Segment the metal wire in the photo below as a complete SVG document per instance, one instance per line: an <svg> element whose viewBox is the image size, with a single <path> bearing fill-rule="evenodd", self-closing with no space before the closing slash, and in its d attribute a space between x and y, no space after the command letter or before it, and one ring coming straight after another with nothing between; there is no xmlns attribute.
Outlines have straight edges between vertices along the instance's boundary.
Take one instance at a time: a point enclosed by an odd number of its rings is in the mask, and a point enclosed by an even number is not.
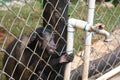
<svg viewBox="0 0 120 80"><path fill-rule="evenodd" d="M28 80L34 75L38 77L40 80L44 80L41 78L42 74L38 75L36 72L36 68L39 66L39 62L42 61L46 64L42 70L41 69L41 73L44 73L44 71L48 66L52 70L48 73L47 80L50 80L50 78L53 73L53 71L56 75L55 80L59 77L65 78L63 77L65 76L61 75L63 66L61 67L60 67L59 71L56 71L54 67L49 64L50 59L51 61L52 56L49 56L48 60L44 60L43 57L46 47L43 51L40 57L35 51L36 47L37 49L38 43L36 46L34 50L32 50L26 45L29 41L29 39L25 42L21 39L23 35L27 35L35 31L37 27L42 25L43 21L44 20L47 24L46 26L42 26L46 29L48 25L54 30L54 33L58 35L59 37L56 42L56 45L59 45L59 42L61 39L66 43L68 42L63 37L67 22L63 16L68 5L69 5L68 14L70 19L71 17L83 20L87 20L87 13L88 6L86 0L71 0L73 1L68 0L66 5L62 11L62 14L57 8L60 0L57 0L57 2L54 6L50 1L51 0L45 0L48 2L42 8L43 4L43 0L22 0L16 1L22 3L20 4L19 4L11 0L9 1L11 2L6 2L3 0L1 1L0 2L0 80L5 80L5 75L7 75L10 79L14 80L13 76L19 64L23 66L24 68L20 77L19 80L21 80L27 70L32 73L31 74ZM102 23L106 25L106 30L110 32L111 33L111 37L114 41L106 43L102 41L104 37L94 34L92 42L91 55L90 70L92 70L91 76L88 78L95 79L108 71L119 65L120 63L120 62L117 61L120 60L119 52L115 52L116 48L120 46L120 10L119 12L120 6L120 0L116 0L117 2L118 3L114 3L115 0L111 1L113 2L97 2L96 5L95 15L94 24L99 23L97 22ZM80 80L78 77L82 75L81 65L83 64L83 60L84 56L83 57L84 52L80 52L84 50L84 47L85 35L84 31L78 30L76 28L75 34L74 45L74 49L75 59L72 66L71 71L71 80ZM15 66L14 67L12 74L10 75L5 72L5 69L8 63L11 58L15 60L17 62ZM27 64L26 65L21 62L23 54L25 49L31 50L30 51L34 54L32 55L31 55ZM24 48L21 52L20 58L18 59L12 55L15 48L18 44L18 43L22 43L20 44L25 47ZM50 5L52 8L51 14L49 20L45 21L46 19L43 17L44 11L47 5ZM36 55L39 59L34 68L34 70L29 69L29 65L32 59L33 55ZM6 50L6 48L8 45L13 39L13 38L17 40L9 54ZM61 20L65 21L65 25L62 28L62 32L60 33L56 30L58 25ZM64 50L67 46L65 43L61 51L56 51L54 52L58 55L56 56L60 56L64 53L68 53ZM50 22L53 16L58 16L58 18L56 22L53 27ZM112 55L111 53L116 53L116 60L113 61L113 63L108 63L111 59ZM9 56L4 65L2 64L3 62L3 57L5 54ZM102 66L101 70L98 69L99 65L100 67L103 61L107 65ZM106 59L105 60L104 56L110 54L108 58ZM97 59L98 61L99 62L95 63L94 63ZM55 15L55 12L59 14ZM2 30L6 32L4 34Z"/></svg>

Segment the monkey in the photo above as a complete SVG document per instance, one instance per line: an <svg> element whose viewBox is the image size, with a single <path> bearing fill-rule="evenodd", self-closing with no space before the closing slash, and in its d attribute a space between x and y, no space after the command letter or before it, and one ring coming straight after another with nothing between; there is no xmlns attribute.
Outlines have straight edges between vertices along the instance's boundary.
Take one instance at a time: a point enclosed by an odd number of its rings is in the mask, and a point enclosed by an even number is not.
<svg viewBox="0 0 120 80"><path fill-rule="evenodd" d="M7 80L14 80L12 79L19 80L53 80L46 77L51 73L55 73L57 71L53 70L56 65L61 64L67 63L72 61L73 59L73 54L68 55L66 54L63 55L59 57L55 57L58 56L55 50L56 50L56 44L54 42L54 35L52 30L46 28L46 29L43 27L39 27L34 31L29 34L31 35L23 35L17 39L15 39L7 46L5 56L4 54L3 63L4 66L3 69L5 71L6 77ZM56 76L56 74L52 74L51 76ZM51 58L50 58L51 56L55 56ZM47 63L47 67L46 65Z"/></svg>
<svg viewBox="0 0 120 80"><path fill-rule="evenodd" d="M99 58L95 60L90 61L89 70L88 78L89 76L89 78L100 73L104 73L111 69L111 66L114 67L119 65L120 63L120 46L118 47L111 53L105 55L101 58ZM71 72L71 76L70 80L82 80L83 65L80 65L79 67L72 71Z"/></svg>
<svg viewBox="0 0 120 80"><path fill-rule="evenodd" d="M56 47L54 43L53 39L52 39L49 41L51 34L50 30L47 30L47 29L43 32L44 29L43 28L39 28L35 30L37 31L32 33L28 36L22 36L19 42L17 39L15 39L10 43L6 49L6 53L8 54L5 54L3 62L5 66L6 63L5 70L5 72L9 75L14 77L12 78L16 78L14 79L17 80L20 78L21 74L26 74L22 72L24 70L25 66L29 65L28 66L28 67L32 64L30 60L30 59L33 60L32 58L36 59L38 58L34 55L38 54L40 56L43 51L44 48L46 48L45 51L45 53L49 53L50 54L54 53ZM27 80L28 76L25 75L25 78L23 75L23 79L21 76L21 80ZM27 70L26 72L30 74L31 74L31 72ZM10 64L14 64L12 65L10 67ZM46 54L45 57L47 57ZM11 55L10 57L8 56ZM7 64L6 62L7 60ZM16 70L15 68L16 66ZM31 70L33 70L32 68ZM44 58L44 55L43 56ZM30 64L29 63L30 61ZM13 72L14 71L16 72Z"/></svg>

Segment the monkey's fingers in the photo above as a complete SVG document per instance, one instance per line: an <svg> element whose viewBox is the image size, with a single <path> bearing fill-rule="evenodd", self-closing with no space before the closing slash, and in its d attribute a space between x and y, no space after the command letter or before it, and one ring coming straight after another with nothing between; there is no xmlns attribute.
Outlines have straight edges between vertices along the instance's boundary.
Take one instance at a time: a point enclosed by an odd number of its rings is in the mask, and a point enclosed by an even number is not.
<svg viewBox="0 0 120 80"><path fill-rule="evenodd" d="M67 60L70 62L72 62L74 58L74 54L72 53L68 55L67 56Z"/></svg>

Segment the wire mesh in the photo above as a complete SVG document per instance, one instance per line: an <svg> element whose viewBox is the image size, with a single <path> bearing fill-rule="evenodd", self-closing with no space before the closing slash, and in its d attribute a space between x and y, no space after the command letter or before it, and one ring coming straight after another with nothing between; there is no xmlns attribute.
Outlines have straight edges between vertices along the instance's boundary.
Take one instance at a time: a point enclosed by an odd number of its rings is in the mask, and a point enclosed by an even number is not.
<svg viewBox="0 0 120 80"><path fill-rule="evenodd" d="M120 21L120 17L119 13L120 13L118 10L120 5L119 3L120 1L118 0L116 2L113 0L115 2L112 2L112 3L108 1L109 2L104 1L102 2L98 2L100 1L96 0L96 6L95 13L94 24L98 23L102 23L106 25L106 30L110 32L111 33L111 37L109 38L114 39L110 42L106 43L107 42L101 42L103 41L103 37L99 35L93 34L92 45L91 50L91 54L90 58L91 58L89 70L89 78L90 80L94 80L103 75L110 70L119 65L119 52L120 54L119 48L120 44L120 40L117 40L120 38L119 34L120 24L119 26ZM84 58L83 53L84 55L84 51L83 50L79 51L78 49L77 56L73 62L73 70L71 76L71 80L82 80L82 74L83 70L82 66L83 62L81 59ZM84 14L87 12L82 13L82 11L78 10L77 9L77 13L80 14L80 13ZM74 36L79 35L80 35L80 33L79 33ZM89 3L86 3L86 7L87 9L87 4ZM85 7L85 5L84 8L80 9L83 10ZM79 48L78 47L76 48L75 49L75 50ZM82 37L80 36L76 38ZM78 40L81 42L83 41ZM117 5L114 4L117 3ZM78 18L78 17L79 16L75 17ZM76 10L75 7L74 9ZM80 19L82 19L81 17ZM82 32L81 34L83 34ZM118 38L115 38L116 37ZM84 50L84 47L83 48Z"/></svg>
<svg viewBox="0 0 120 80"><path fill-rule="evenodd" d="M61 32L57 31L60 29L56 25L60 24L61 18L64 20L64 12L68 5L69 4L68 12L69 18L75 18L87 21L88 8L88 4L86 0L70 0L72 1L66 0L67 4L66 5L62 11L62 13L57 10L57 7L60 0L57 0L56 4L53 5L50 1L51 0L46 0L45 6L43 8L43 0L25 0L13 1L1 0L0 3L0 80L6 80L6 75L9 79L7 80L15 80L14 75L19 75L19 79L17 80L29 80L33 78L33 76L35 76L35 80L58 80L58 76L59 77L63 80L64 76L62 74L62 70L65 66L58 65L54 66L50 65L51 59L54 57L52 56L47 57L47 61L43 56L46 54L42 54L44 53L46 48L44 48L43 52L41 52L41 55L38 55L36 51L38 45L41 45L37 42L35 47L34 48L34 49L29 48L27 45L32 36L31 34L33 32L37 33L36 32L35 30L39 27L41 27L44 22L45 21L47 25L43 26L46 30L49 25L51 29L52 28L53 32L50 36L54 35L58 35L56 42L55 42L57 46L61 46L62 42L60 45L61 38L65 44L64 44L60 50L55 50L57 57L63 55L61 54L65 53L66 41L63 36L65 35L66 27L66 25L63 26ZM91 49L91 53L90 70L89 79L95 79L102 75L108 71L119 65L120 61L119 63L120 55L119 57L120 49L120 0L104 1L106 0L96 0L96 6L94 24L99 23L97 22L102 23L106 25L105 29L111 33L110 39L112 37L112 41L107 43L103 41L104 37L100 35L94 34L93 35L92 45ZM75 33L74 46L74 52L75 56L72 65L71 72L71 76L70 80L81 80L82 72L83 57L84 51L85 32L81 30L77 29L76 29ZM52 14L51 14L49 19L47 21L43 16L45 9L48 4L52 6ZM25 58L26 63L22 62L23 61L24 52L26 49L34 53L30 55L28 60ZM16 41L12 46L10 50L10 53L6 50L7 46L15 39ZM58 18L55 24L51 25L51 20L52 16L58 16ZM5 72L6 67L9 67L8 70L12 69L12 73L9 73ZM18 59L15 54L13 54L17 47L18 47L17 53ZM4 63L3 61L4 55L7 55L7 59ZM17 73L16 69L21 71L17 71L21 73L21 74ZM23 69L18 69L20 65ZM21 50L20 46L24 47ZM11 66L12 66L14 63L13 70ZM55 12L59 13L57 14L53 13ZM34 66L29 66L32 64ZM33 58L35 55L35 59ZM54 60L54 62L56 61L58 60ZM27 36L31 35L30 37ZM44 33L45 29L43 32ZM51 76L54 75L56 76Z"/></svg>
<svg viewBox="0 0 120 80"><path fill-rule="evenodd" d="M54 5L48 1L46 3L44 8L42 8L43 4L42 1L32 0L30 1L18 1L20 2L14 1L7 2L3 1L0 1L1 3L1 19L0 23L1 37L1 48L0 46L2 56L5 55L3 56L5 57L1 57L1 65L2 65L3 62L3 67L1 66L1 79L4 80L5 80L5 75L7 80L34 80L32 79L39 80L47 80L47 79L51 80L54 78L55 79L57 79L57 76L59 77L64 77L59 73L61 73L61 69L58 70L60 71L56 71L52 65L50 65L50 63L55 64L52 62L56 59L52 59L53 57L53 56L48 54L47 52L47 48L51 49L50 50L51 52L52 46L51 48L50 44L53 44L52 39L55 38L51 36L55 34L58 34L60 37L60 39L59 38L57 42L56 40L56 45L57 45L59 41L61 38L65 41L63 37L62 36L64 31L64 27L61 33L58 33L57 31L53 33L52 31L47 29L47 26L44 26L44 30L36 31L40 28L36 28L39 27L41 28L41 26L43 23L43 19L45 20L44 16L43 18L43 13L45 9L46 5L52 5L50 6L54 7ZM41 38L42 37L43 39L41 43L41 40L38 41L37 42L31 41L33 38L33 41L36 36L39 36L40 40ZM63 53L62 49L61 52L59 52L55 51L57 55L57 57L61 55ZM51 35L45 32L48 30L48 32L52 32ZM42 50L38 50L41 45ZM52 75L55 74L56 76L52 76L53 78L51 78L51 75ZM47 23L48 25L50 24L49 22L50 18ZM46 42L43 46L44 41L46 41ZM55 45L55 43L53 46L54 49ZM50 17L52 17L53 13ZM53 28L51 24L50 26ZM54 11L51 12L54 13ZM34 38L32 37L33 35L34 37ZM58 5L57 3L56 6ZM58 24L57 22L56 25ZM5 33L2 32L4 31ZM50 37L51 39L48 38ZM64 46L63 49L64 51Z"/></svg>

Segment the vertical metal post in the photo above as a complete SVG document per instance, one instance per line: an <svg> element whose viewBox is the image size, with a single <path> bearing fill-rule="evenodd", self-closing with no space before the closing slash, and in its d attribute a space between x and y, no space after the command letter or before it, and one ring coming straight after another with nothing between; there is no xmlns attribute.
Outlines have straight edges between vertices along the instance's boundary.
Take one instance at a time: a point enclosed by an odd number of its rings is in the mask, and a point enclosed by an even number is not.
<svg viewBox="0 0 120 80"><path fill-rule="evenodd" d="M82 80L88 80L89 69L89 65L90 53L91 45L92 33L90 32L86 32L86 37L85 44L85 48L84 59L83 72L82 76ZM89 1L88 5L89 3L88 8L89 6L88 13L88 23L91 25L89 26L93 25L94 14L95 4L95 0L87 0Z"/></svg>
<svg viewBox="0 0 120 80"><path fill-rule="evenodd" d="M69 25L68 24L67 33L67 51L66 49L67 53L68 54L69 54L73 53L73 49L74 41L74 31L75 31L73 26ZM64 80L70 80L71 66L71 62L69 63L67 63L65 69L64 76Z"/></svg>

